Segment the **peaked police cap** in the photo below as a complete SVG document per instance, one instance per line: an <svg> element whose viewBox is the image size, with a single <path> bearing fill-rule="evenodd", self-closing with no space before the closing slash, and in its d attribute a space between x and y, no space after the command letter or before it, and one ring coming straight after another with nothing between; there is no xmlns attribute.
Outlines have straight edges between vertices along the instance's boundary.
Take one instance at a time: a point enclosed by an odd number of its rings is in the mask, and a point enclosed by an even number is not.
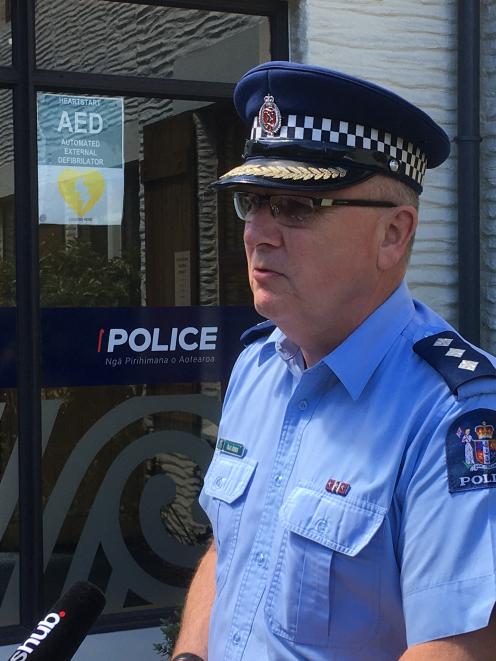
<svg viewBox="0 0 496 661"><path fill-rule="evenodd" d="M253 68L244 75L235 88L234 101L238 114L251 128L251 134L245 145L243 164L224 174L212 185L216 188L239 188L240 184L292 190L323 191L344 187L364 180L376 174L382 174L403 182L420 194L426 169L437 167L449 156L450 142L445 132L423 111L391 91L374 84L337 71L285 61L271 61Z"/></svg>

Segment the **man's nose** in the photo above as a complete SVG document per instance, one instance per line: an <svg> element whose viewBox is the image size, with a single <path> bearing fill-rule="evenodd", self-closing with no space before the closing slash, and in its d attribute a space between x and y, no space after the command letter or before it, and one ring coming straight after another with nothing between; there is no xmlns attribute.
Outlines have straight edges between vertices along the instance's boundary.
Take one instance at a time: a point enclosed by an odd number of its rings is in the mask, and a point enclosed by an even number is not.
<svg viewBox="0 0 496 661"><path fill-rule="evenodd" d="M265 201L256 212L251 215L249 220L245 222L244 239L246 244L252 246L263 243L274 245L280 245L282 238L281 225L273 215L270 208L268 201Z"/></svg>

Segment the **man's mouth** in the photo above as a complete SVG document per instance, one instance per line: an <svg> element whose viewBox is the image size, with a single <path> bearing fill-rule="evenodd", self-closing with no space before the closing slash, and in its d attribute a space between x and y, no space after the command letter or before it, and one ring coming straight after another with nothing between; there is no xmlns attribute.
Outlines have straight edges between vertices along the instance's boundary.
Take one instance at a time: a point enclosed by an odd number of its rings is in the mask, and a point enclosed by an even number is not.
<svg viewBox="0 0 496 661"><path fill-rule="evenodd" d="M270 273L275 273L281 275L283 274L270 266L256 265L255 264L252 268L253 271L263 272Z"/></svg>
<svg viewBox="0 0 496 661"><path fill-rule="evenodd" d="M285 274L270 268L257 266L252 268L252 275L255 280L263 280L267 279L271 277L283 276Z"/></svg>

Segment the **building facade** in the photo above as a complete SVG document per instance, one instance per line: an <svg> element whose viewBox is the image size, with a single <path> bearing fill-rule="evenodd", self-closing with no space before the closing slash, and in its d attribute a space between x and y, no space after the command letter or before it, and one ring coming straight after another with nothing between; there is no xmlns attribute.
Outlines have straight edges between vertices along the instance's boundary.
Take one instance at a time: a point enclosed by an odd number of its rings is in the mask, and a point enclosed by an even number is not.
<svg viewBox="0 0 496 661"><path fill-rule="evenodd" d="M229 196L212 194L207 184L239 160L245 133L230 103L234 82L249 68L268 59L291 59L330 67L386 85L425 109L453 138L452 156L427 177L408 281L413 293L461 328L469 306L460 295L459 282L465 278L465 246L459 240L458 196L464 164L458 157L460 2L427 0L412 5L401 0L199 1L35 0L1 1L0 12L0 316L4 333L0 361L0 652L12 652L44 612L77 580L93 582L106 594L106 608L75 658L155 659L152 642L161 642L160 620L175 621L194 569L211 533L196 499L215 444L221 402L241 329L256 321L245 279L241 224L234 217ZM496 10L491 0L467 3L480 14L480 199L480 240L468 242L466 251L480 250L480 273L473 274L480 289L480 329L482 346L496 352L496 297L493 292L496 267L496 74Z"/></svg>

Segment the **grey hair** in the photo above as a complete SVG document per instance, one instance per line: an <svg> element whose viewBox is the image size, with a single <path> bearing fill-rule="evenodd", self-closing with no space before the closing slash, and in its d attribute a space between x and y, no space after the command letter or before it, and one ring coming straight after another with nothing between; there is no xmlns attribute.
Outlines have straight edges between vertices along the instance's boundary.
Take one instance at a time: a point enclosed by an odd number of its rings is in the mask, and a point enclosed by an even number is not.
<svg viewBox="0 0 496 661"><path fill-rule="evenodd" d="M380 175L376 175L371 181L374 185L374 190L378 192L382 198L389 200L399 205L408 205L413 206L418 212L419 208L419 194L410 187L402 182L386 176Z"/></svg>
<svg viewBox="0 0 496 661"><path fill-rule="evenodd" d="M373 185L373 189L381 199L386 199L398 205L406 205L413 206L418 213L419 207L419 194L410 187L402 182L386 176L378 175L373 177L370 181ZM409 264L414 243L415 237L415 232L409 242L405 255L407 265Z"/></svg>

